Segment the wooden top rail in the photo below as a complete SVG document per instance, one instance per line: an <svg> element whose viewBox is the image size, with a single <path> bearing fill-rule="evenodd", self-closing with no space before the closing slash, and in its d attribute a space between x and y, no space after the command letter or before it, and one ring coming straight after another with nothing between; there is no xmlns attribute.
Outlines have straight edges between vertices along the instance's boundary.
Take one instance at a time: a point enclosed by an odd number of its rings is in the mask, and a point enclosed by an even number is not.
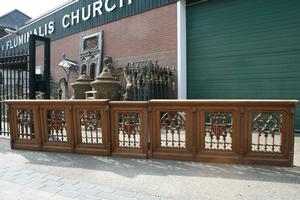
<svg viewBox="0 0 300 200"><path fill-rule="evenodd" d="M175 105L182 104L187 105L187 104L191 105L192 104L205 106L206 105L217 105L219 106L224 105L247 106L275 106L294 106L298 104L300 102L297 100L257 100L237 100L231 99L233 100L227 99L206 99L208 100L202 99L204 100L150 100L148 103L158 105L156 104L167 105Z"/></svg>
<svg viewBox="0 0 300 200"><path fill-rule="evenodd" d="M101 99L97 100L5 100L4 102L11 105L14 104L23 104L21 103L30 104L79 104L85 103L92 104L102 103L101 104L107 103L110 101L107 99Z"/></svg>
<svg viewBox="0 0 300 200"><path fill-rule="evenodd" d="M295 106L300 102L297 100L281 100L263 99L259 99L251 100L247 99L243 100L229 99L209 99L195 100L191 99L187 100L161 100L139 101L110 101L107 99L97 99L95 100L5 100L4 102L8 104L21 104L19 103L34 104L36 103L41 104L50 104L48 103L54 104L58 103L63 104L68 104L87 103L91 104L104 103L108 103L114 105L122 104L123 105L144 105L149 103L152 104L172 105L177 104L196 104L209 105L213 104L218 105L253 105L266 106L270 106L279 105L277 106L286 105Z"/></svg>

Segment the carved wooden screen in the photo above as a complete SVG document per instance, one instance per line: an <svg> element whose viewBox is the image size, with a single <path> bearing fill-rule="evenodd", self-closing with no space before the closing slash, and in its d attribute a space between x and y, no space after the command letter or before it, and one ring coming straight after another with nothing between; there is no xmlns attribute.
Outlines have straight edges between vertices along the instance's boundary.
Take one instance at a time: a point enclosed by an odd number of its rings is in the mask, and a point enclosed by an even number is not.
<svg viewBox="0 0 300 200"><path fill-rule="evenodd" d="M140 119L140 114L137 112L118 112L119 123L118 128L118 133L117 131L118 137L118 144L117 142L118 147L123 148L133 148L133 149L142 147L141 146L141 140L140 142L141 133L140 124L141 126Z"/></svg>
<svg viewBox="0 0 300 200"><path fill-rule="evenodd" d="M240 110L230 105L226 105L210 106L205 107L200 104L195 106L197 111L197 118L198 128L196 128L197 136L196 140L197 152L196 159L200 161L218 162L218 161L231 163L230 162L238 163L239 159L241 134L239 128L242 118L240 112Z"/></svg>
<svg viewBox="0 0 300 200"><path fill-rule="evenodd" d="M294 111L297 101L276 101L272 100L260 101L215 100L211 101L204 100L176 101L152 100L148 102L117 102L104 100L40 101L8 101L10 117L10 124L12 132L11 139L12 148L18 149L84 153L88 154L115 155L119 156L183 160L252 164L259 164L292 166L294 155Z"/></svg>
<svg viewBox="0 0 300 200"><path fill-rule="evenodd" d="M112 130L112 142L113 150L112 155L127 155L135 157L146 157L148 152L148 137L147 139L148 121L147 108L145 107L148 103L136 102L127 102L123 104L119 102L111 102L112 114L112 119L113 123Z"/></svg>
<svg viewBox="0 0 300 200"><path fill-rule="evenodd" d="M207 150L215 150L228 151L232 151L232 134L233 122L232 113L230 112L206 112L205 115L205 136L204 141L205 139L205 144L204 148Z"/></svg>
<svg viewBox="0 0 300 200"><path fill-rule="evenodd" d="M281 112L255 112L253 113L252 114L252 136L251 151L253 152L276 153L282 153L282 148L281 144L282 136L282 120L283 116Z"/></svg>
<svg viewBox="0 0 300 200"><path fill-rule="evenodd" d="M17 138L23 140L31 140L36 138L36 133L35 135L33 116L33 111L30 109L18 109L16 110L17 128Z"/></svg>
<svg viewBox="0 0 300 200"><path fill-rule="evenodd" d="M9 120L11 129L11 134L12 148L28 150L41 150L41 137L39 119L38 107L35 105L31 105L21 104L12 109L10 109L10 116Z"/></svg>
<svg viewBox="0 0 300 200"><path fill-rule="evenodd" d="M110 155L109 138L109 120L108 118L109 116L107 100L99 100L98 102L90 101L86 104L79 104L75 103L73 110L74 115L75 141L75 152L88 154L105 155Z"/></svg>
<svg viewBox="0 0 300 200"><path fill-rule="evenodd" d="M80 127L81 125L80 134L80 142L84 144L103 144L102 131L101 111L89 110L80 110Z"/></svg>
<svg viewBox="0 0 300 200"><path fill-rule="evenodd" d="M178 106L164 104L159 101L155 102L153 99L152 112L153 127L152 140L152 155L154 158L167 159L192 160L193 152L194 150L192 145L193 141L193 127L197 127L197 125L192 123L194 119L193 114L192 107L188 107L184 105L178 104Z"/></svg>
<svg viewBox="0 0 300 200"><path fill-rule="evenodd" d="M186 147L186 113L184 112L178 112L171 111L167 112L160 112L161 117L160 120L160 146L161 148L170 149L185 149Z"/></svg>
<svg viewBox="0 0 300 200"><path fill-rule="evenodd" d="M293 151L294 142L293 140L294 136L293 123L293 118L288 118L293 115L293 109L286 107L255 107L247 109L247 139L246 146L245 163L275 164L276 165L285 163L285 166L288 162L291 165L294 156L292 151ZM291 139L293 141L286 142Z"/></svg>
<svg viewBox="0 0 300 200"><path fill-rule="evenodd" d="M60 101L62 102L57 102L53 104L41 104L40 108L42 112L41 125L43 128L41 129L43 136L43 150L47 151L68 152L73 152L73 146L74 140L72 135L73 131L71 111L71 106L67 105L67 101Z"/></svg>
<svg viewBox="0 0 300 200"><path fill-rule="evenodd" d="M55 143L67 143L68 141L67 133L66 120L65 111L63 110L48 110L47 114L47 118L48 136L48 142Z"/></svg>

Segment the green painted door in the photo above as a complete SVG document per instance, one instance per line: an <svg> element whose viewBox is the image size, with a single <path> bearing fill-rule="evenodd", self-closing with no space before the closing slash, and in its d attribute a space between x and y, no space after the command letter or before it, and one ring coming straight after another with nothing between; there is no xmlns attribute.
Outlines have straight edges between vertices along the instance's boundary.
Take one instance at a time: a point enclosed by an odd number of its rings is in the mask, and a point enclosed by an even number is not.
<svg viewBox="0 0 300 200"><path fill-rule="evenodd" d="M193 3L187 7L187 22L188 86L188 98L215 99L300 99L300 0L209 0L204 3ZM297 108L296 127L300 130L300 106Z"/></svg>

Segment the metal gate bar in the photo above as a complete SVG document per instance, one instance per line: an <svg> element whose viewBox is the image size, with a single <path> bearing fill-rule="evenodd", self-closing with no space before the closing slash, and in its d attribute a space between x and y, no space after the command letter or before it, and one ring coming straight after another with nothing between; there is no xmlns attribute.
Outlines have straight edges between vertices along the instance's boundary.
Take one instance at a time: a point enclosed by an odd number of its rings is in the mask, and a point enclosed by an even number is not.
<svg viewBox="0 0 300 200"><path fill-rule="evenodd" d="M21 99L28 99L29 86L28 81L29 81L28 72L28 50L16 50L4 55L4 54L0 55L0 84L0 96L1 100L0 111L0 136L10 136L10 130L8 114L7 106L3 102L4 100Z"/></svg>

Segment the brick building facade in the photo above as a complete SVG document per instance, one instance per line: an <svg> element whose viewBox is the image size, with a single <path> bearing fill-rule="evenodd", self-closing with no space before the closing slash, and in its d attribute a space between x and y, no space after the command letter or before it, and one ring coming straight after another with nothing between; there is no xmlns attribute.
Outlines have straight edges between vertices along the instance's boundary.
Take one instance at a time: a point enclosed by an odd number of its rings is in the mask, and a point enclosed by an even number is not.
<svg viewBox="0 0 300 200"><path fill-rule="evenodd" d="M171 4L132 16L84 31L70 35L60 39L51 42L51 75L55 84L58 84L61 78L65 78L66 74L62 68L57 68L57 66L62 59L63 55L68 59L75 61L79 63L80 51L80 38L86 36L91 35L98 32L103 31L103 55L110 55L113 59L113 63L115 68L125 67L128 63L148 60L157 61L160 65L172 67L177 67L177 11L176 4ZM43 66L43 47L38 47L37 54L37 66ZM70 79L70 83L74 82L78 75L75 73L71 73ZM71 93L70 87L68 92Z"/></svg>
<svg viewBox="0 0 300 200"><path fill-rule="evenodd" d="M84 38L88 37L101 33L102 37L101 48L98 45L100 55L94 55L94 49L85 51L87 57L91 54L90 58L94 56L99 57L98 63L102 62L103 57L108 55L112 57L114 68L123 68L129 63L143 61L148 61L157 62L162 66L177 68L177 0L146 1L142 0L73 0L66 3L36 19L28 21L26 25L20 28L15 34L11 34L0 39L0 53L5 54L18 49L29 49L29 36L32 34L50 38L51 42L50 66L53 86L52 91L54 97L62 79L68 80L68 97L72 95L71 83L75 81L82 72L84 66L81 55ZM36 68L41 74L44 70L44 46L37 42L36 51ZM64 70L57 65L65 59L78 63L78 67L77 74L74 70L69 77ZM101 65L97 64L96 76L101 72Z"/></svg>

